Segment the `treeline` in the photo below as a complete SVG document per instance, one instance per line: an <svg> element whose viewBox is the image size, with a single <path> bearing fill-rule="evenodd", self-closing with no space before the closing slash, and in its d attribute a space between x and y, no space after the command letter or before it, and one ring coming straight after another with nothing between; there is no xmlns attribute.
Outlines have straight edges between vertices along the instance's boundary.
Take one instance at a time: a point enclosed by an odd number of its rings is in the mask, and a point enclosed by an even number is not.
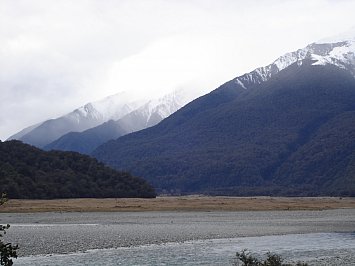
<svg viewBox="0 0 355 266"><path fill-rule="evenodd" d="M56 151L46 152L32 146L23 143L19 141L8 141L6 142L0 142L0 192L6 192L9 198L18 198L27 199L31 198L42 199L65 198L79 198L88 197L103 198L112 197L116 198L123 197L140 197L151 198L156 196L155 191L147 182L126 172L119 172L112 169L92 158L88 156L73 152L66 152Z"/></svg>

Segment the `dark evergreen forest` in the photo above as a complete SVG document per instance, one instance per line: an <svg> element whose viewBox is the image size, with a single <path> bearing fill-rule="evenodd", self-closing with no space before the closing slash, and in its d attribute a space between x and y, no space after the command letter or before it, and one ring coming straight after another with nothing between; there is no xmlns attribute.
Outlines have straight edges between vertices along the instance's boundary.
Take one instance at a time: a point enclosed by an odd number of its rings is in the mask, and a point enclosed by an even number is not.
<svg viewBox="0 0 355 266"><path fill-rule="evenodd" d="M88 156L73 152L68 152L56 151L46 152L32 146L23 143L19 141L9 141L5 142L0 142L0 194L5 191L9 198L15 198L28 199L30 198L39 199L96 197L101 198L114 197L112 198L129 197L143 197L148 198L155 197L155 191L147 182L126 172L119 172L110 168L99 162L95 159Z"/></svg>

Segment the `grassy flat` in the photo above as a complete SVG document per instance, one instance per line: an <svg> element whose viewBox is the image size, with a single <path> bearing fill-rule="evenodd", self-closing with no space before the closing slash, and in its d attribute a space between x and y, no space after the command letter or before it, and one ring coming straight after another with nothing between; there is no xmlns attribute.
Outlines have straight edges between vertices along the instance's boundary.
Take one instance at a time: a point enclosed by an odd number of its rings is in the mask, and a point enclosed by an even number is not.
<svg viewBox="0 0 355 266"><path fill-rule="evenodd" d="M110 198L106 199L86 198L46 200L9 200L5 205L0 208L0 212L24 213L37 212L112 212L135 211L254 211L277 210L319 210L332 209L355 208L355 198L323 197L225 197L190 196L180 196L176 197L158 197L154 199L125 198L119 199Z"/></svg>

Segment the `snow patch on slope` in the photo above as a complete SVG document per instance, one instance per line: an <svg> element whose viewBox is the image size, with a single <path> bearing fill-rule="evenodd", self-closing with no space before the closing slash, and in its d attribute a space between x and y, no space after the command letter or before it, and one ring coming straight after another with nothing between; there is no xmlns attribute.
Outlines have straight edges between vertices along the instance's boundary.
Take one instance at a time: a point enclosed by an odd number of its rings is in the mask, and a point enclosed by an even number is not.
<svg viewBox="0 0 355 266"><path fill-rule="evenodd" d="M109 96L99 101L89 103L79 108L74 111L74 116L76 115L78 120L81 117L90 117L93 119L102 121L115 120L119 119L125 115L139 107L143 102L140 100L133 101L131 96L124 92L113 95ZM69 116L73 114L70 112Z"/></svg>
<svg viewBox="0 0 355 266"><path fill-rule="evenodd" d="M355 40L351 41L349 41L345 42L343 46L335 47L329 54L325 56L321 56L314 54L312 54L312 59L316 61L313 65L321 65L332 64L337 66L341 68L347 69L349 65L354 65L355 63Z"/></svg>
<svg viewBox="0 0 355 266"><path fill-rule="evenodd" d="M147 120L148 125L150 120L153 116L157 116L161 119L163 119L175 112L189 102L196 98L198 96L191 95L182 89L176 90L171 93L164 96L160 98L152 99L136 110L144 114Z"/></svg>
<svg viewBox="0 0 355 266"><path fill-rule="evenodd" d="M279 72L295 63L301 66L304 59L309 59L314 61L313 65L320 65L331 64L344 69L348 69L355 77L355 36L352 39L333 43L312 43L304 48L284 55L280 57L271 64L270 65L258 68L251 72L238 77L234 79L234 82L244 89L247 89L252 86L266 81Z"/></svg>

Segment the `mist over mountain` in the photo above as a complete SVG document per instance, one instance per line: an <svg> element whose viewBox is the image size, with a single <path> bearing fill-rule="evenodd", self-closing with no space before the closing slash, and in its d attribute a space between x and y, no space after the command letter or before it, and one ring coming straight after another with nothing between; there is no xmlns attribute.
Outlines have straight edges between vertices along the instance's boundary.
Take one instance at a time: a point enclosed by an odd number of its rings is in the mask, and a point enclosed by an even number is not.
<svg viewBox="0 0 355 266"><path fill-rule="evenodd" d="M42 148L46 145L69 132L75 131L79 132L99 125L111 119L118 119L134 110L141 105L141 101L133 101L124 93L119 93L105 98L99 101L87 104L61 117L55 119L51 119L25 129L11 136L8 140L17 139L29 144Z"/></svg>
<svg viewBox="0 0 355 266"><path fill-rule="evenodd" d="M87 154L91 153L96 148L100 145L108 141L133 132L153 126L179 109L195 97L196 97L194 93L189 93L183 90L177 90L160 98L151 100L148 101L138 108L117 120L110 120L100 125L82 132L71 132L63 136L51 143L45 146L44 149L49 150L58 150L75 151Z"/></svg>
<svg viewBox="0 0 355 266"><path fill-rule="evenodd" d="M89 103L64 116L54 119L48 120L24 129L10 137L8 140L16 139L46 150L53 150L75 151L87 154L91 153L95 148L109 140L155 125L168 116L189 102L204 93L197 90L188 90L180 89L174 91L159 98L147 100L139 99L139 97L130 96L126 93L119 93L105 98L96 102Z"/></svg>
<svg viewBox="0 0 355 266"><path fill-rule="evenodd" d="M263 67L227 82L214 91L193 101L154 127L124 136L102 145L93 152L93 156L117 169L124 169L141 176L152 183L159 192L182 193L199 193L241 195L355 195L355 71L354 40L343 40L335 43L314 43L304 48L280 57L269 66Z"/></svg>

